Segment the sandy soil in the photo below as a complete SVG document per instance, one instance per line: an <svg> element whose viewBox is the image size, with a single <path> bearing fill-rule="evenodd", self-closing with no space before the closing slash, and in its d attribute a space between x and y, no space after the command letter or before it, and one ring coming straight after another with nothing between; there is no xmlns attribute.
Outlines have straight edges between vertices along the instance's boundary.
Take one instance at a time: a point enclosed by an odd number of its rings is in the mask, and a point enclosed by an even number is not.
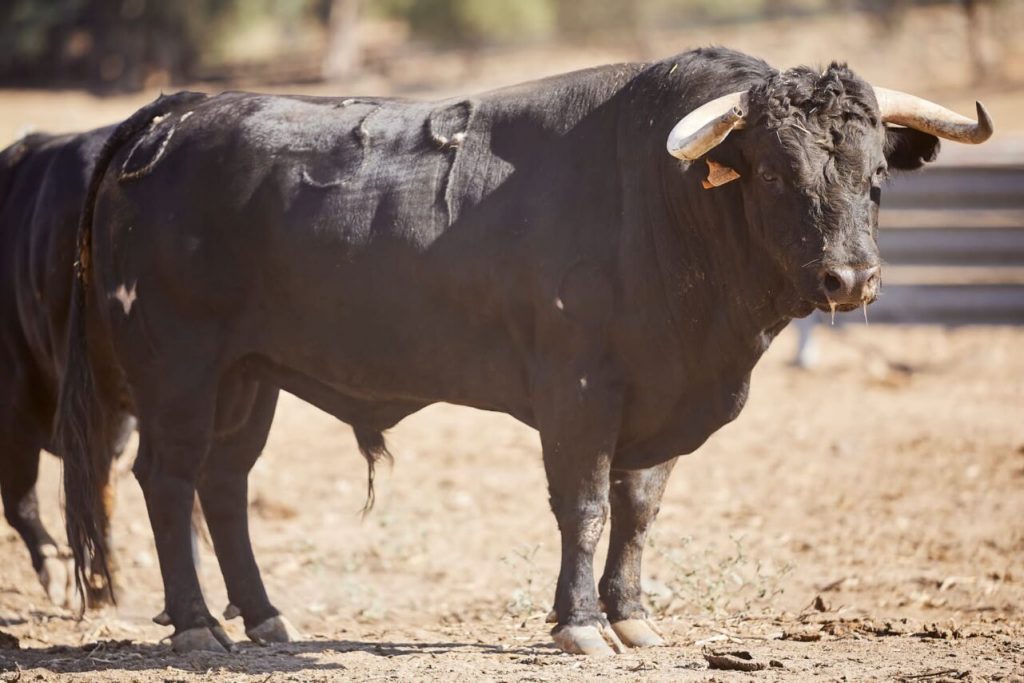
<svg viewBox="0 0 1024 683"><path fill-rule="evenodd" d="M1024 680L1024 420L1024 329L863 326L821 330L823 365L810 372L787 367L794 340L787 330L756 371L751 400L744 414L676 468L649 546L645 571L653 613L673 646L595 661L559 654L549 642L544 616L553 596L558 540L546 499L537 435L506 416L435 405L401 424L389 435L397 463L380 477L378 507L365 521L359 517L365 472L348 427L291 397L283 399L267 451L252 475L254 542L272 598L310 639L302 644L264 648L246 642L232 655L175 656L161 640L169 631L148 621L163 605L154 549L138 485L124 473L114 527L126 585L120 606L79 621L47 604L19 540L7 526L0 530L0 630L18 638L22 649L0 649L2 680L28 680L193 681L215 672L218 679L266 681L369 680L729 680ZM709 672L703 653L717 650L748 651L758 662L781 664L755 673ZM59 529L58 461L46 456L42 480L46 520ZM202 576L210 607L217 613L227 602L214 555L204 546ZM238 622L227 622L229 634L245 639Z"/></svg>

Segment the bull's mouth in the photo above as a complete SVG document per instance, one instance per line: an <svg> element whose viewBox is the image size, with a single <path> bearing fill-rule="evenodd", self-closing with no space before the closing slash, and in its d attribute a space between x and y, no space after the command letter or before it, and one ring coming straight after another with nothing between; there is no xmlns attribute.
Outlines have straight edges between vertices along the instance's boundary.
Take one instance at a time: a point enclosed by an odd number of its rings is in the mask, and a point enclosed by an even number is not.
<svg viewBox="0 0 1024 683"><path fill-rule="evenodd" d="M819 296L806 300L809 305L821 312L830 314L833 318L836 312L846 313L862 309L864 313L865 320L867 320L867 307L878 299L876 294L857 302L847 301L843 302L835 301L828 298Z"/></svg>
<svg viewBox="0 0 1024 683"><path fill-rule="evenodd" d="M810 302L817 310L828 313L837 312L851 312L873 303L874 299L869 300L865 300L859 303L841 303L830 301L825 301L815 300Z"/></svg>

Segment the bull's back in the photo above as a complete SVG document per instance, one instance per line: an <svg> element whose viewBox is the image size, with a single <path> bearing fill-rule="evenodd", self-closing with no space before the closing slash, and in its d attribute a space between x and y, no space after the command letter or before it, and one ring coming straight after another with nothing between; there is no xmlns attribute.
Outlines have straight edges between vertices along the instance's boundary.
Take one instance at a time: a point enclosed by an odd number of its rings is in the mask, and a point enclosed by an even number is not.
<svg viewBox="0 0 1024 683"><path fill-rule="evenodd" d="M15 363L19 372L38 372L52 392L55 388L66 331L67 315L75 257L76 232L86 189L96 156L111 129L107 128L77 135L31 135L0 152L0 240L3 246L0 262L0 309L4 324L3 335L9 361Z"/></svg>

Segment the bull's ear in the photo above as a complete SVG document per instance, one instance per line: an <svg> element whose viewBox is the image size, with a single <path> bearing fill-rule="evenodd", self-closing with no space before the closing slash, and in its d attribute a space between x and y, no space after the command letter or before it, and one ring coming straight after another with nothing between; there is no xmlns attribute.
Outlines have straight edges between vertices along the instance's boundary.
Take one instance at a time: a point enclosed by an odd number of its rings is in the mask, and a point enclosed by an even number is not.
<svg viewBox="0 0 1024 683"><path fill-rule="evenodd" d="M885 154L889 168L900 170L915 170L920 168L926 163L933 161L937 158L941 143L937 137L911 128L887 128L886 133Z"/></svg>

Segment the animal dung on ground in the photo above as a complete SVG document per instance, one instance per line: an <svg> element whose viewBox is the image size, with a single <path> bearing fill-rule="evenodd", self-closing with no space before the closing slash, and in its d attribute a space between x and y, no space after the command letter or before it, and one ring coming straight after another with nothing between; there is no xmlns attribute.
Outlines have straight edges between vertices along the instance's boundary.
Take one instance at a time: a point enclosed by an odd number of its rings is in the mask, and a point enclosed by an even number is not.
<svg viewBox="0 0 1024 683"><path fill-rule="evenodd" d="M757 671L766 669L769 665L762 661L755 660L749 651L729 651L727 652L717 652L711 653L705 652L704 656L708 663L710 669L745 671Z"/></svg>

